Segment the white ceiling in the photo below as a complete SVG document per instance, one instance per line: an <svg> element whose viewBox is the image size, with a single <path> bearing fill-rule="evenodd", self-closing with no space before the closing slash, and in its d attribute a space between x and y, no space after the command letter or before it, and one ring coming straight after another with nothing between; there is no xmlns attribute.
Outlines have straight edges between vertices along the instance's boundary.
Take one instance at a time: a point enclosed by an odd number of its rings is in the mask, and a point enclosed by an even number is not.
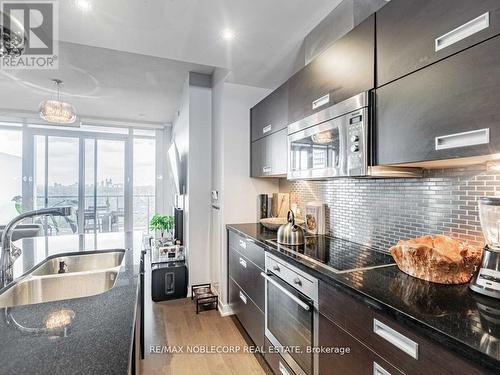
<svg viewBox="0 0 500 375"><path fill-rule="evenodd" d="M0 108L23 111L36 111L42 100L55 97L56 93L55 86L50 79L57 78L63 80L63 100L69 102L75 106L79 116L147 122L164 123L172 123L180 98L183 84L189 71L211 74L214 68L200 65L106 49L62 42L59 47L59 70L1 70L0 79L1 92L0 97Z"/></svg>
<svg viewBox="0 0 500 375"><path fill-rule="evenodd" d="M51 90L50 78L59 78L65 81L64 90L80 114L89 116L160 122L171 122L176 111L183 83L189 71L211 74L216 67L230 70L229 82L271 88L275 88L289 76L302 58L299 53L304 36L342 1L340 0L97 0L88 0L92 9L83 12L77 5L79 0L60 0L59 31L61 41L59 71L0 71L1 96L0 107L34 111ZM233 29L237 37L229 42L222 39L219 33L226 28Z"/></svg>
<svg viewBox="0 0 500 375"><path fill-rule="evenodd" d="M229 69L233 72L230 80L235 83L247 84L261 87L274 88L287 78L304 37L332 10L339 4L342 0L108 0L104 1L90 0L92 10L83 13L75 4L78 0L61 1L60 37L65 41L124 51ZM228 43L219 36L224 28L231 28L236 34L236 39ZM270 70L276 73L269 75Z"/></svg>

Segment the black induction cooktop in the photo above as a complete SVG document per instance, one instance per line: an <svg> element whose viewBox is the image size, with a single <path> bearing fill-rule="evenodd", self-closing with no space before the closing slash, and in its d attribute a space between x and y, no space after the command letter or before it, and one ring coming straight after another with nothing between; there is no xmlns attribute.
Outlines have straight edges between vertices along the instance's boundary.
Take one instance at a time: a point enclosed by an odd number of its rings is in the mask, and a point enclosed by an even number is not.
<svg viewBox="0 0 500 375"><path fill-rule="evenodd" d="M321 235L315 236L306 236L304 245L298 245L294 246L278 244L276 240L267 240L279 250L293 257L295 256L300 257L326 267L337 273L343 273L361 269L374 268L387 266L395 264L393 259L389 254L374 250L368 246L337 238Z"/></svg>

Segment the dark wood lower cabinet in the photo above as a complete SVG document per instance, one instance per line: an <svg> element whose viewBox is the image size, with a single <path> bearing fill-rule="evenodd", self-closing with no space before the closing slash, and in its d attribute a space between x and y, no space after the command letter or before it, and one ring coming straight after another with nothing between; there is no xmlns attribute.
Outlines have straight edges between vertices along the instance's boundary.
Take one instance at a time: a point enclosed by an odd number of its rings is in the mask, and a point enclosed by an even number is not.
<svg viewBox="0 0 500 375"><path fill-rule="evenodd" d="M319 353L319 371L320 375L402 375L404 374L365 346L352 336L332 322L324 316L320 314L319 323L319 342L321 350L330 350L334 352Z"/></svg>
<svg viewBox="0 0 500 375"><path fill-rule="evenodd" d="M265 265L265 249L258 245L252 240L237 233L232 231L228 231L229 248L236 250L247 258L264 271Z"/></svg>
<svg viewBox="0 0 500 375"><path fill-rule="evenodd" d="M274 373L276 375L296 375L293 371L287 364L281 356L276 350L272 350L272 344L265 338L265 352L264 357L267 363Z"/></svg>
<svg viewBox="0 0 500 375"><path fill-rule="evenodd" d="M401 370L404 374L411 375L431 374L450 375L462 374L473 375L488 374L492 373L477 366L432 340L387 316L377 304L366 297L348 294L342 287L320 282L319 302L320 301L319 311L344 330L378 355ZM320 326L320 337L326 338ZM411 354L414 348L415 354Z"/></svg>
<svg viewBox="0 0 500 375"><path fill-rule="evenodd" d="M260 310L264 311L265 307L265 281L261 274L264 271L258 267L247 258L237 251L230 248L229 253L229 273L231 277L243 290L257 306Z"/></svg>
<svg viewBox="0 0 500 375"><path fill-rule="evenodd" d="M229 280L229 302L233 311L240 322L255 344L257 346L263 347L264 343L264 331L265 323L264 314L237 283L230 277Z"/></svg>

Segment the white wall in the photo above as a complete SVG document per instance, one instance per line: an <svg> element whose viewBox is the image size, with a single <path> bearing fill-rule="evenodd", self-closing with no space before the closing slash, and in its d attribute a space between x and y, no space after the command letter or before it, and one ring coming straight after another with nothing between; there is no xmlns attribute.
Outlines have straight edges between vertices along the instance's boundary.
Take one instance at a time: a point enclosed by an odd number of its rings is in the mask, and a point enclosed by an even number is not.
<svg viewBox="0 0 500 375"><path fill-rule="evenodd" d="M155 169L156 176L155 195L156 193L155 206L155 212L168 215L173 215L174 196L175 186L172 172L166 151L171 143L172 131L171 124L167 124L165 128L160 130L156 130L156 171Z"/></svg>
<svg viewBox="0 0 500 375"><path fill-rule="evenodd" d="M190 86L189 108L190 139L189 144L188 179L187 188L189 240L188 246L189 256L189 280L191 285L203 283L210 281L208 259L210 243L210 218L211 212L210 208L211 174L211 129L212 115L211 88L204 87Z"/></svg>
<svg viewBox="0 0 500 375"><path fill-rule="evenodd" d="M172 139L177 145L184 168L184 173L186 184L186 191L184 203L184 237L187 250L189 273L189 281L191 285L210 281L209 271L210 269L208 260L210 237L209 233L210 217L211 159L211 127L212 117L211 88L192 85L188 76L184 87L178 115L173 125L172 134Z"/></svg>
<svg viewBox="0 0 500 375"><path fill-rule="evenodd" d="M259 194L278 192L278 179L254 179L250 177L250 108L270 93L271 90L236 84L226 83L222 74L218 78L216 73L213 86L212 131L212 190L219 191L219 202L220 210L212 210L210 263L211 267L211 282L218 285L221 304L227 305L227 242L225 225L237 223L252 223L256 222L258 210L257 200Z"/></svg>

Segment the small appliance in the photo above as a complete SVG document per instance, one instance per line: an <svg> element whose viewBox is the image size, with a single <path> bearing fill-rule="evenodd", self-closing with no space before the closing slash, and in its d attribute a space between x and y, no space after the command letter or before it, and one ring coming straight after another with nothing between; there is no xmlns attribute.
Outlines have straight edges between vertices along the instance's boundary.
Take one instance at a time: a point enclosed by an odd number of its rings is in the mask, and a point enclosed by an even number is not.
<svg viewBox="0 0 500 375"><path fill-rule="evenodd" d="M474 291L495 298L500 298L500 197L482 197L479 201L479 214L482 230L485 238L486 244L484 248L481 264L478 270L471 281L470 288Z"/></svg>
<svg viewBox="0 0 500 375"><path fill-rule="evenodd" d="M319 320L318 283L317 279L281 259L265 253L265 272L260 273L265 281L265 336L272 346L279 348L296 348L301 350L282 351L281 355L294 374L301 375L315 375L319 373L319 355L317 351L311 352L307 348L318 347Z"/></svg>
<svg viewBox="0 0 500 375"><path fill-rule="evenodd" d="M170 246L165 246L159 247L158 251L159 253L158 257L160 262L183 261L185 260L184 248L183 246L175 245L168 245Z"/></svg>
<svg viewBox="0 0 500 375"><path fill-rule="evenodd" d="M157 302L174 299L184 298L187 296L188 274L186 264L183 262L165 262L152 264L151 268L152 270L152 285L151 296L153 301Z"/></svg>
<svg viewBox="0 0 500 375"><path fill-rule="evenodd" d="M288 125L288 163L287 180L300 180L309 179L318 180L335 177L362 177L366 176L377 177L422 177L422 170L417 168L386 166L372 166L373 162L370 158L373 146L370 112L372 106L370 92L364 92L316 112L305 118Z"/></svg>

